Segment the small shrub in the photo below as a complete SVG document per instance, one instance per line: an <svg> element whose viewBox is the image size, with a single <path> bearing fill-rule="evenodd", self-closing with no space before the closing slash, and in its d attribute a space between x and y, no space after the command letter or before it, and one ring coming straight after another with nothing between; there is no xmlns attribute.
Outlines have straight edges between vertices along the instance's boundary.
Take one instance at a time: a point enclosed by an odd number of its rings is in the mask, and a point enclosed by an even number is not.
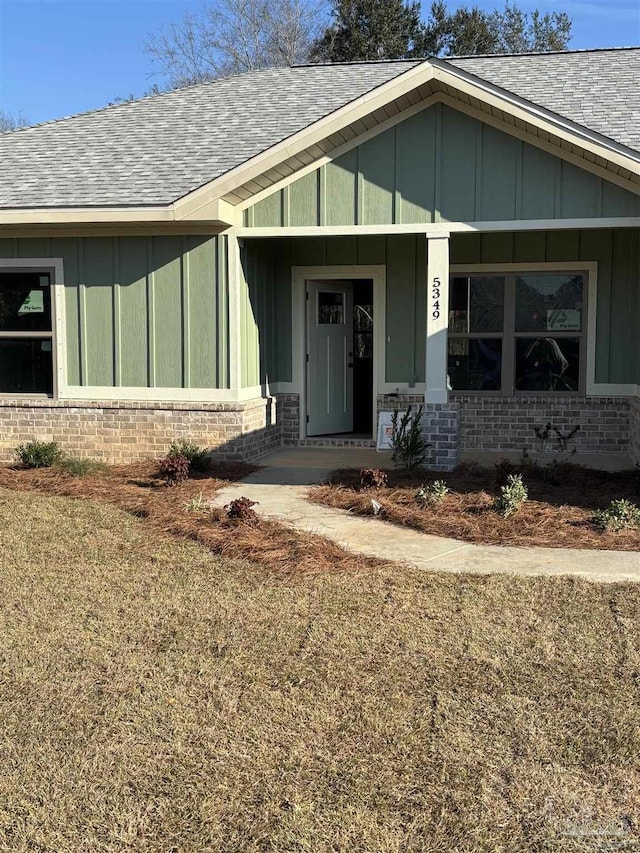
<svg viewBox="0 0 640 853"><path fill-rule="evenodd" d="M385 471L378 469L361 469L360 474L360 486L361 490L367 490L373 488L386 487L388 483L388 476Z"/></svg>
<svg viewBox="0 0 640 853"><path fill-rule="evenodd" d="M167 457L182 456L188 460L190 469L195 471L206 472L210 466L210 460L207 455L207 451L197 445L184 440L180 440L171 444Z"/></svg>
<svg viewBox="0 0 640 853"><path fill-rule="evenodd" d="M51 467L57 464L61 461L63 454L59 446L56 442L49 442L33 441L17 447L16 452L21 462L28 468L34 468Z"/></svg>
<svg viewBox="0 0 640 853"><path fill-rule="evenodd" d="M523 482L521 474L509 474L507 477L507 483L500 488L500 495L494 500L494 509L505 518L517 511L520 507L528 498L528 493L526 487Z"/></svg>
<svg viewBox="0 0 640 853"><path fill-rule="evenodd" d="M188 501L184 503L185 510L188 512L198 513L207 511L210 507L209 501L204 496L201 491L199 494Z"/></svg>
<svg viewBox="0 0 640 853"><path fill-rule="evenodd" d="M595 513L592 520L593 524L600 529L610 532L617 532L623 529L635 529L640 528L640 508L634 503L624 499L611 501L608 507Z"/></svg>
<svg viewBox="0 0 640 853"><path fill-rule="evenodd" d="M224 507L228 518L239 520L245 522L254 522L258 520L258 516L252 507L258 503L245 497L241 497L232 501Z"/></svg>
<svg viewBox="0 0 640 853"><path fill-rule="evenodd" d="M164 479L166 485L172 486L180 483L187 479L189 471L189 460L183 455L177 453L172 456L168 456L161 460L159 468L159 473Z"/></svg>
<svg viewBox="0 0 640 853"><path fill-rule="evenodd" d="M90 459L80 458L67 458L61 463L61 467L69 474L73 476L80 477L106 470L106 465Z"/></svg>
<svg viewBox="0 0 640 853"><path fill-rule="evenodd" d="M395 464L407 470L412 470L423 464L426 458L428 449L431 445L425 440L422 429L422 419L423 409L421 405L415 413L410 408L401 415L397 409L393 411L392 424L392 435L391 440L393 451L392 458Z"/></svg>
<svg viewBox="0 0 640 853"><path fill-rule="evenodd" d="M415 498L418 504L424 508L439 504L446 496L450 492L444 480L436 480L426 486L422 486L416 493Z"/></svg>

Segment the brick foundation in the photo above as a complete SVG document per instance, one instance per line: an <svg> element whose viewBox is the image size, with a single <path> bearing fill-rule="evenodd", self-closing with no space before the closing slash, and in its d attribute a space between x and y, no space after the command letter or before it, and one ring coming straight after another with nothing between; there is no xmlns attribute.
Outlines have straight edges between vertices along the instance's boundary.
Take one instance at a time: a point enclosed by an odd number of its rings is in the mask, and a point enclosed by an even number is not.
<svg viewBox="0 0 640 853"><path fill-rule="evenodd" d="M282 430L282 442L285 446L296 445L299 443L300 435L300 395L296 394L277 394L278 413Z"/></svg>
<svg viewBox="0 0 640 853"><path fill-rule="evenodd" d="M640 399L636 397L629 398L629 452L631 460L634 464L640 464Z"/></svg>
<svg viewBox="0 0 640 853"><path fill-rule="evenodd" d="M64 451L70 455L117 463L124 463L148 457L161 457L173 441L184 439L211 449L217 458L228 460L255 460L282 445L281 428L277 421L275 398L267 398L238 403L156 403L121 401L69 401L10 399L0 400L0 462L15 462L15 446L33 439L58 442Z"/></svg>
<svg viewBox="0 0 640 853"><path fill-rule="evenodd" d="M438 471L452 471L458 463L459 457L459 408L457 402L452 402L445 404L425 404L423 395L379 395L377 401L378 414L382 411L392 411L396 408L400 411L404 411L410 406L417 410L421 405L424 411L422 416L423 434L430 445L427 463L430 469Z"/></svg>
<svg viewBox="0 0 640 853"><path fill-rule="evenodd" d="M164 455L173 441L184 439L210 448L217 458L232 460L256 460L284 445L299 445L300 399L298 394L282 394L274 398L261 398L239 403L162 403L119 401L67 401L15 399L0 399L0 463L15 461L15 446L33 439L58 442L67 454L117 463ZM425 407L423 420L425 436L433 447L429 465L437 470L449 470L455 465L461 450L496 451L558 451L557 437L553 434L542 446L534 431L536 426L543 430L548 422L566 434L577 424L580 428L567 449L582 453L616 453L630 455L633 462L640 462L640 398L601 398L549 397L533 398L454 396L449 404ZM378 396L378 412L424 405L423 395ZM332 446L370 446L372 442L332 439ZM310 438L307 443L316 447L319 442Z"/></svg>
<svg viewBox="0 0 640 853"><path fill-rule="evenodd" d="M576 426L580 428L571 440L566 450L584 454L597 453L630 454L634 462L640 462L640 400L636 398L586 397L543 397L526 399L518 397L453 395L450 403L457 412L458 451L533 451L559 452L559 440L554 433L543 443L536 437L534 427L544 430L548 422L566 435ZM410 405L416 407L425 403L423 395L380 395L378 399L378 411L404 410ZM438 446L438 431L427 438L439 450L445 451L445 465L452 449ZM444 417L443 427L446 431L454 426ZM456 417L452 414L450 420L455 421ZM433 465L440 464L433 458Z"/></svg>
<svg viewBox="0 0 640 853"><path fill-rule="evenodd" d="M580 453L629 453L630 423L630 399L602 397L558 397L522 398L491 396L455 396L460 408L460 446L466 450L494 451L501 450L558 452L560 448L557 436L553 434L542 444L533 430L536 426L542 431L549 422L566 436L576 425L580 428L566 449Z"/></svg>

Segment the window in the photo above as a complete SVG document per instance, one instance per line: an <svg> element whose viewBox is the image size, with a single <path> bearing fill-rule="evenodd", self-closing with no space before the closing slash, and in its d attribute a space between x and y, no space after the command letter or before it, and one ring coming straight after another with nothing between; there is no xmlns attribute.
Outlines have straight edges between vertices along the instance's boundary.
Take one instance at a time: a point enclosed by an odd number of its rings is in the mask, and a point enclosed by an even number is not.
<svg viewBox="0 0 640 853"><path fill-rule="evenodd" d="M29 271L25 272L0 272L0 394L32 394L53 395L53 335L50 278L49 274Z"/></svg>
<svg viewBox="0 0 640 853"><path fill-rule="evenodd" d="M586 276L581 272L554 273L528 272L509 275L483 274L453 276L451 280L448 331L448 366L449 380L453 391L475 391L507 394L518 393L575 393L581 390L584 359L584 309L586 294Z"/></svg>
<svg viewBox="0 0 640 853"><path fill-rule="evenodd" d="M318 291L318 325L343 325L345 321L344 316L344 293L340 292L334 292Z"/></svg>

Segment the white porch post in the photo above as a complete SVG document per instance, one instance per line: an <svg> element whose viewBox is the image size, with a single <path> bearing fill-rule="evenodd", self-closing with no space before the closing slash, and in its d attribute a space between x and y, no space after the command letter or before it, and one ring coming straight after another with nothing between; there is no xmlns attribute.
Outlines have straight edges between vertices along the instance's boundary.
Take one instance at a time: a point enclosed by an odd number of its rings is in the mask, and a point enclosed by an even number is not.
<svg viewBox="0 0 640 853"><path fill-rule="evenodd" d="M449 401L448 380L448 344L449 262L449 235L439 235L433 237L427 236L427 302L425 395L423 422L423 433L431 448L430 467L435 470L452 471L458 463L458 405Z"/></svg>
<svg viewBox="0 0 640 853"><path fill-rule="evenodd" d="M447 387L447 341L449 286L449 236L427 237L428 257L427 270L428 274L426 344L425 404L446 404L449 398Z"/></svg>

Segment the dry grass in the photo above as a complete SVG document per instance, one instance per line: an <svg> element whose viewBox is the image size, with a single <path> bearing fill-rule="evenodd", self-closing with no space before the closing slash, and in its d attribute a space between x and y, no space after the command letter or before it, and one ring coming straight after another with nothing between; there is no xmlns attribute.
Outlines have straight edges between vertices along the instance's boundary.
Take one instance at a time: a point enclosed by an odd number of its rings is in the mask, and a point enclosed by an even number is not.
<svg viewBox="0 0 640 853"><path fill-rule="evenodd" d="M635 471L608 473L565 464L553 472L525 468L523 476L530 498L517 512L505 519L494 511L492 504L499 491L495 470L472 465L462 466L451 474L389 472L389 487L360 491L359 472L353 469L335 471L329 485L317 487L310 492L311 501L372 516L372 498L383 505L383 520L424 532L482 544L536 546L629 551L640 551L640 530L623 530L616 533L599 530L591 523L595 509L607 507L611 500L623 498L639 503L640 475ZM423 509L414 498L418 487L435 479L443 479L451 490L442 502Z"/></svg>
<svg viewBox="0 0 640 853"><path fill-rule="evenodd" d="M222 509L210 509L205 512L192 512L193 503L207 502L227 480L236 480L255 469L243 463L220 465L207 475L194 474L193 478L169 488L159 476L157 463L146 462L134 465L106 467L84 477L74 477L60 467L43 469L0 468L0 486L19 491L37 491L51 495L89 498L112 504L146 521L155 530L194 540L206 546L214 553L225 557L248 559L266 569L281 574L315 574L338 570L345 571L376 565L376 560L348 553L338 546L321 537L302 534L273 522L262 520L253 525L228 520Z"/></svg>
<svg viewBox="0 0 640 853"><path fill-rule="evenodd" d="M103 503L0 490L0 755L0 850L45 853L112 853L150 851L237 853L342 851L346 853L508 853L605 850L605 842L640 842L640 587L626 584L601 586L571 579L441 576L382 567L320 574L269 573L250 563L221 559L196 543L164 535L151 524Z"/></svg>

